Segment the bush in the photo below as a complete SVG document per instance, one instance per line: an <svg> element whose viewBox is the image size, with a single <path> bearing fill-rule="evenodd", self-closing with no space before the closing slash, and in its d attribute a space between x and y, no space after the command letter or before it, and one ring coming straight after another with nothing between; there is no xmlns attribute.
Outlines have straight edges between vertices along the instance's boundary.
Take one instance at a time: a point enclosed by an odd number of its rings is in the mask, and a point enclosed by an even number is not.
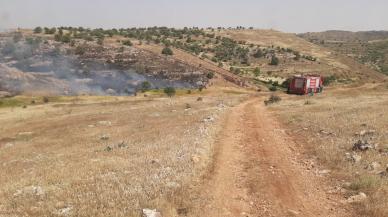
<svg viewBox="0 0 388 217"><path fill-rule="evenodd" d="M277 66L279 64L279 60L275 55L273 56L272 57L270 63L270 65Z"/></svg>
<svg viewBox="0 0 388 217"><path fill-rule="evenodd" d="M260 76L261 72L260 73L260 68L256 67L253 72L255 76L256 77Z"/></svg>
<svg viewBox="0 0 388 217"><path fill-rule="evenodd" d="M150 90L151 89L151 85L150 82L146 81L142 82L141 86L141 90L143 93Z"/></svg>
<svg viewBox="0 0 388 217"><path fill-rule="evenodd" d="M253 55L253 57L258 58L260 58L264 56L262 51L260 50L262 49L258 49Z"/></svg>
<svg viewBox="0 0 388 217"><path fill-rule="evenodd" d="M281 87L286 88L288 88L291 82L291 78L288 78L288 79L284 81L281 85Z"/></svg>
<svg viewBox="0 0 388 217"><path fill-rule="evenodd" d="M43 101L44 103L48 103L49 102L49 98L45 96L44 98L43 96Z"/></svg>
<svg viewBox="0 0 388 217"><path fill-rule="evenodd" d="M34 33L39 34L43 32L43 29L41 27L37 27L34 29Z"/></svg>
<svg viewBox="0 0 388 217"><path fill-rule="evenodd" d="M269 90L275 92L273 91L277 91L277 87L272 85L269 87Z"/></svg>
<svg viewBox="0 0 388 217"><path fill-rule="evenodd" d="M323 85L328 86L329 85L336 80L336 77L333 75L329 75L331 76L325 77L323 79Z"/></svg>
<svg viewBox="0 0 388 217"><path fill-rule="evenodd" d="M167 96L171 97L175 95L176 93L176 91L174 87L166 87L165 89L164 87L164 92Z"/></svg>
<svg viewBox="0 0 388 217"><path fill-rule="evenodd" d="M214 78L214 72L210 72L207 74L207 78L210 79Z"/></svg>
<svg viewBox="0 0 388 217"><path fill-rule="evenodd" d="M126 40L122 42L123 45L128 46L133 46L133 44L130 40Z"/></svg>
<svg viewBox="0 0 388 217"><path fill-rule="evenodd" d="M275 95L271 95L268 100L266 100L264 101L265 105L267 105L279 102L280 100L281 102L281 98L280 97Z"/></svg>
<svg viewBox="0 0 388 217"><path fill-rule="evenodd" d="M162 54L165 55L173 55L173 51L170 49L172 48L166 47L162 50Z"/></svg>

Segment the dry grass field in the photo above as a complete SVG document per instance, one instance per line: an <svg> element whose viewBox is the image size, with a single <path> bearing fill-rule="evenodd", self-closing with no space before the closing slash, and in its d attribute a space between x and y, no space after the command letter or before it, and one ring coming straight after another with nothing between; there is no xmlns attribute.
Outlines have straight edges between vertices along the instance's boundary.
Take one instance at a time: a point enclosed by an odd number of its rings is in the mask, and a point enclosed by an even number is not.
<svg viewBox="0 0 388 217"><path fill-rule="evenodd" d="M306 164L312 164L312 168L323 167L329 169L335 188L326 190L330 193L341 192L344 196L344 202L349 202L349 198L362 192L367 195L367 200L353 203L355 210L359 212L359 216L373 216L377 217L388 216L388 201L386 196L388 192L388 115L387 111L388 105L388 87L386 83L382 85L365 85L361 87L344 89L340 88L327 89L322 95L317 95L313 97L284 95L281 102L275 105L271 106L271 110L278 115L283 124L289 128L288 134L292 135L302 146L306 146L307 150L304 155L312 160ZM353 146L360 139L375 147L366 151L354 150Z"/></svg>
<svg viewBox="0 0 388 217"><path fill-rule="evenodd" d="M239 103L246 95L234 90L226 90L215 95L209 92L188 94L183 92L172 98L165 97L150 93L148 97L94 97L88 96L56 98L44 105L38 97L34 105L30 105L29 97L19 97L18 100L27 103L27 107L5 104L0 109L0 213L0 217L21 216L139 216L142 208L158 208L167 216L174 216L184 197L184 189L188 189L194 178L199 178L206 170L212 158L212 144L225 112L231 107ZM198 96L204 99L198 101Z"/></svg>

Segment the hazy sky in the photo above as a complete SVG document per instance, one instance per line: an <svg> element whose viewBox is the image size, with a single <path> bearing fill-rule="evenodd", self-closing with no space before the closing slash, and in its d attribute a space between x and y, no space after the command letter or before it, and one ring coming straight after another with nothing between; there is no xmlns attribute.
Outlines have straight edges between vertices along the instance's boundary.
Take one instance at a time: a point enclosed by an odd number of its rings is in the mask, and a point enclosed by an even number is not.
<svg viewBox="0 0 388 217"><path fill-rule="evenodd" d="M156 26L168 26L173 27L196 26L201 27L214 26L252 26L258 28L271 28L289 32L297 32L318 31L336 29L357 31L362 30L388 30L388 0L194 0L87 0L0 0L0 29L20 27L51 26L75 26L112 28L125 27Z"/></svg>

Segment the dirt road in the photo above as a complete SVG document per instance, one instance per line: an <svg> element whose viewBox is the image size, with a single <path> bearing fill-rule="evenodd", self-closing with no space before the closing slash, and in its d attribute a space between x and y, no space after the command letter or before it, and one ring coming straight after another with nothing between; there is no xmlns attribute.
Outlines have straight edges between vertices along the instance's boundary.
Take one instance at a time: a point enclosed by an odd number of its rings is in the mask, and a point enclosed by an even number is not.
<svg viewBox="0 0 388 217"><path fill-rule="evenodd" d="M212 175L203 187L202 196L203 205L197 214L201 216L298 216L351 216L345 205L339 202L339 195L328 194L329 187L326 176L318 175L316 170L312 169L308 170L303 163L306 159L299 154L302 150L302 146L297 144L292 137L288 135L266 109L261 99L255 98L235 107L227 118L224 129L219 139L214 168Z"/></svg>

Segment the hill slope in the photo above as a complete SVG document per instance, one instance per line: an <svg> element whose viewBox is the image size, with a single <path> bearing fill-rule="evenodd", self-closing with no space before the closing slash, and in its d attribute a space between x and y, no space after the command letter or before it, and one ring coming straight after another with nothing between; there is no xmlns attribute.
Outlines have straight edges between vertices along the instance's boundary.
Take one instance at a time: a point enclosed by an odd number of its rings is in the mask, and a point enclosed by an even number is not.
<svg viewBox="0 0 388 217"><path fill-rule="evenodd" d="M307 40L311 42L328 48L336 51L337 52L352 58L361 63L371 68L379 71L383 73L388 74L388 31L369 31L359 32L337 31L327 31L325 32L318 32L299 34L298 36Z"/></svg>

